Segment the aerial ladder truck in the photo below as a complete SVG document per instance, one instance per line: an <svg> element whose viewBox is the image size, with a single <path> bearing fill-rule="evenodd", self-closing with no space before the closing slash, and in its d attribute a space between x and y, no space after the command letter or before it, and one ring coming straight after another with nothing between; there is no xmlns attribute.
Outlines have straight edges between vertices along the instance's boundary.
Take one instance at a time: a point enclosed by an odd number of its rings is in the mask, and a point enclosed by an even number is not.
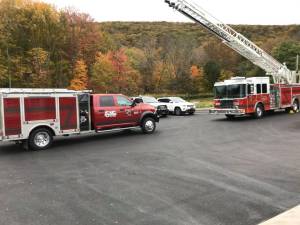
<svg viewBox="0 0 300 225"><path fill-rule="evenodd" d="M211 114L224 114L228 118L232 119L236 116L249 115L253 115L257 118L262 118L265 112L283 109L296 112L299 110L300 96L300 77L298 71L292 71L287 68L286 64L282 64L254 43L228 25L224 24L195 3L189 0L164 0L171 7L205 28L220 39L226 45L241 55L266 72L266 76L258 77L234 77L229 80L215 83L214 88L215 97L214 102L214 109L209 110Z"/></svg>

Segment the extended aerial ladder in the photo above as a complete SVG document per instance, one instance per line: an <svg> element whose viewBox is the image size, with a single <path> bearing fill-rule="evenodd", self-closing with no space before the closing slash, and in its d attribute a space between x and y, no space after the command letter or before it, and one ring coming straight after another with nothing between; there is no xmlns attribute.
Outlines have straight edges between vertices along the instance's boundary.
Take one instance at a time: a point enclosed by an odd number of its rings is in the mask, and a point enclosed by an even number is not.
<svg viewBox="0 0 300 225"><path fill-rule="evenodd" d="M165 2L169 4L169 6L173 8L194 21L199 24L203 26L222 40L224 44L228 46L265 71L267 75L273 78L274 83L281 84L293 84L300 83L299 74L295 71L290 71L285 64L282 64L251 41L239 33L229 26L223 23L207 12L195 3L189 0L165 0Z"/></svg>

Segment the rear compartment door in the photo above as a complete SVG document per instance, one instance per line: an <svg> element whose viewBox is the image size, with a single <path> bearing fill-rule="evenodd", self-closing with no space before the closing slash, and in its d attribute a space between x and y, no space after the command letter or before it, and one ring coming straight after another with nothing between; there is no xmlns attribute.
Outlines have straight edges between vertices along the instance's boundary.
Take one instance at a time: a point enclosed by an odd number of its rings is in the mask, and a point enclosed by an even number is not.
<svg viewBox="0 0 300 225"><path fill-rule="evenodd" d="M292 103L292 91L291 87L280 87L281 101L281 107L285 108L286 107L290 107Z"/></svg>
<svg viewBox="0 0 300 225"><path fill-rule="evenodd" d="M5 132L5 136L17 136L21 135L22 131L21 130L21 120L20 99L18 98L5 98L3 99L4 111L4 118Z"/></svg>
<svg viewBox="0 0 300 225"><path fill-rule="evenodd" d="M59 106L60 112L59 110L60 118L60 127L61 131L73 131L77 129L78 129L78 121L77 102L77 98L75 97L60 97L59 100Z"/></svg>
<svg viewBox="0 0 300 225"><path fill-rule="evenodd" d="M2 113L3 109L2 101L2 97L0 94L0 141L2 139L3 133L3 111Z"/></svg>
<svg viewBox="0 0 300 225"><path fill-rule="evenodd" d="M55 98L51 97L28 97L24 99L25 117L25 121L36 121L55 120L56 118L56 113Z"/></svg>

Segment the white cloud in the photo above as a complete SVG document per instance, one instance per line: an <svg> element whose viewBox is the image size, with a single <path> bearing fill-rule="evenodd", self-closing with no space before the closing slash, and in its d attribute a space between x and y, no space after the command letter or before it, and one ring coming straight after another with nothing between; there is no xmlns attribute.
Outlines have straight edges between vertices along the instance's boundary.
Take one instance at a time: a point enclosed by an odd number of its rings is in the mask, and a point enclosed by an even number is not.
<svg viewBox="0 0 300 225"><path fill-rule="evenodd" d="M205 9L225 23L234 24L300 24L300 0L277 0L275 1L267 0L193 0ZM81 0L43 0L46 2L52 3L61 8L71 6L76 8L82 12L89 13L96 21L185 21L183 22L190 21L182 15L168 7L164 0Z"/></svg>

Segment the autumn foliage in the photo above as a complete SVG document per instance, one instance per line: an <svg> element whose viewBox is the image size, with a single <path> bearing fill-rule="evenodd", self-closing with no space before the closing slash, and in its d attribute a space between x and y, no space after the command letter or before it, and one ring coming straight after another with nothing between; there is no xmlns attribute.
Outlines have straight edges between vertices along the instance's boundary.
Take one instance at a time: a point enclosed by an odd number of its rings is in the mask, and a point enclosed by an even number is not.
<svg viewBox="0 0 300 225"><path fill-rule="evenodd" d="M70 89L77 90L84 90L88 89L88 74L87 67L84 61L82 60L78 60L75 65L74 72L74 78L71 80Z"/></svg>
<svg viewBox="0 0 300 225"><path fill-rule="evenodd" d="M76 90L91 89L103 93L107 92L122 93L132 95L147 93L176 93L197 94L203 92L211 92L214 82L230 78L232 76L264 76L264 72L244 58L227 47L210 33L193 23L165 23L119 22L97 23L87 14L71 9L59 10L53 6L43 2L27 0L0 0L0 87L9 87L9 77L11 77L12 87L19 88L29 87L38 88L70 88ZM234 28L252 40L282 62L286 62L291 71L295 69L296 54L300 54L300 26L235 26Z"/></svg>

